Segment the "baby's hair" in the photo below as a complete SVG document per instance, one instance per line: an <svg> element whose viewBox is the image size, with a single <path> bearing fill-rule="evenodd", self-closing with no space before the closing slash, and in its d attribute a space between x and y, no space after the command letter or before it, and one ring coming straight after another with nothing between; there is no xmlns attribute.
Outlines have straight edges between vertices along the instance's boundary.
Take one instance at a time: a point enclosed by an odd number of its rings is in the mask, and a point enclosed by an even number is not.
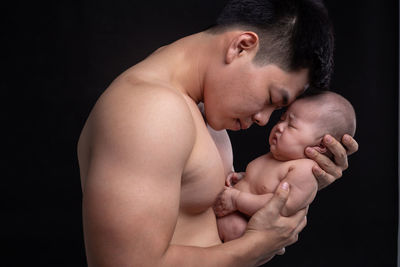
<svg viewBox="0 0 400 267"><path fill-rule="evenodd" d="M311 91L300 98L312 104L318 105L320 111L317 124L319 129L321 129L321 134L329 134L335 138L336 140L340 141L344 134L348 134L353 137L355 133L356 129L356 117L354 109L350 102L339 94L329 91Z"/></svg>

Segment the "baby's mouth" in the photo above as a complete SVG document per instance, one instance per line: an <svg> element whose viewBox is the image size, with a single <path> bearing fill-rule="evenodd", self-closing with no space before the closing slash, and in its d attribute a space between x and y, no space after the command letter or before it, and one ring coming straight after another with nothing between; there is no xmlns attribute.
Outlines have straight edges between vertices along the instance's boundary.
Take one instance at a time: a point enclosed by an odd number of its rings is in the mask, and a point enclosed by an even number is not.
<svg viewBox="0 0 400 267"><path fill-rule="evenodd" d="M275 132L274 134L273 132L271 140L271 145L276 145L278 140L278 138Z"/></svg>
<svg viewBox="0 0 400 267"><path fill-rule="evenodd" d="M275 135L272 140L272 144L274 144L274 146L277 142L277 136Z"/></svg>

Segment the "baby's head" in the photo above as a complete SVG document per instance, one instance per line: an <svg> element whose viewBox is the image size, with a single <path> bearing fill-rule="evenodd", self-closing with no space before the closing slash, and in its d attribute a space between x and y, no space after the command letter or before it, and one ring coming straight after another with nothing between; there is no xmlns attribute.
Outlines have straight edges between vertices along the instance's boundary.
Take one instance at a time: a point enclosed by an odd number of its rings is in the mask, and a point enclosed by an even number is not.
<svg viewBox="0 0 400 267"><path fill-rule="evenodd" d="M288 109L282 116L280 121L272 129L269 137L270 151L275 159L284 161L297 159L306 158L304 152L306 147L312 147L318 151L326 154L330 156L329 152L322 141L325 134L329 134L339 141L345 133L354 136L356 125L356 121L354 109L348 100L337 94L332 92L325 91L316 93L300 98L291 104Z"/></svg>

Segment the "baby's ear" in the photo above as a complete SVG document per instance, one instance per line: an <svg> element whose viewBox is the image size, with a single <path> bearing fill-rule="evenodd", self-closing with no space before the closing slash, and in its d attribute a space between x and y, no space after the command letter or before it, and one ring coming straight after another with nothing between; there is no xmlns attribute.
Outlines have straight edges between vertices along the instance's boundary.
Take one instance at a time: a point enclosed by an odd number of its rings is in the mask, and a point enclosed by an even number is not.
<svg viewBox="0 0 400 267"><path fill-rule="evenodd" d="M327 152L328 151L326 147L323 143L322 141L318 144L320 145L318 145L311 147L320 153L323 154Z"/></svg>

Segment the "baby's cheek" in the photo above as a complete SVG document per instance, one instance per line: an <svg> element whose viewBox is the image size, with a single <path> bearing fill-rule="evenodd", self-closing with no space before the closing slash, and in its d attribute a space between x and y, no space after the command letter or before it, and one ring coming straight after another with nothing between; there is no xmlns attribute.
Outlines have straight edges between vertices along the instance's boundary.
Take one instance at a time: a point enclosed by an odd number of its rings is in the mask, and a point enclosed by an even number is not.
<svg viewBox="0 0 400 267"><path fill-rule="evenodd" d="M287 143L285 147L285 151L287 155L290 159L298 159L303 158L305 157L304 153L304 149L301 145L290 142L292 143Z"/></svg>

